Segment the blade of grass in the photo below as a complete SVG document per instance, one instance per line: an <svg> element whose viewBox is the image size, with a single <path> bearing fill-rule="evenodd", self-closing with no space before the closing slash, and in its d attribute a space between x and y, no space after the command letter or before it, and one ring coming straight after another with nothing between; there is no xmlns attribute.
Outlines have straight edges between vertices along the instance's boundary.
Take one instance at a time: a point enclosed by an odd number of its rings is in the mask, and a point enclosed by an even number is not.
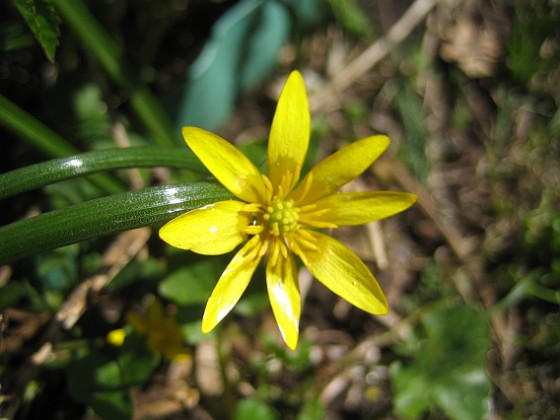
<svg viewBox="0 0 560 420"><path fill-rule="evenodd" d="M135 78L126 68L123 50L113 39L89 11L81 0L53 0L62 16L80 38L85 45L97 59L114 82L127 92L130 96L131 103L137 115L154 137L156 143L162 146L176 146L178 137L173 128L168 116L146 86Z"/></svg>
<svg viewBox="0 0 560 420"><path fill-rule="evenodd" d="M78 154L79 150L63 138L9 100L0 94L0 123L14 134L27 142L35 149L41 152L50 158L59 158L70 155ZM124 189L120 184L110 177L104 174L98 174L91 177L91 181L107 193L115 193L120 192Z"/></svg>
<svg viewBox="0 0 560 420"><path fill-rule="evenodd" d="M198 172L205 172L204 168L197 158L183 150L155 147L133 147L129 148L93 151L31 165L0 175L0 199L47 185L56 182L101 171L127 168L150 167L184 168Z"/></svg>
<svg viewBox="0 0 560 420"><path fill-rule="evenodd" d="M22 220L0 228L0 264L5 263L62 246L141 227L161 224L187 211L223 200L231 199L233 197L222 187L214 183L201 182L150 188L117 194L93 200L63 209L53 211L31 218Z"/></svg>
<svg viewBox="0 0 560 420"><path fill-rule="evenodd" d="M12 132L25 140L37 150L39 150L47 156L55 158L69 155L79 153L79 150L57 134L20 108L4 96L0 95L0 123Z"/></svg>

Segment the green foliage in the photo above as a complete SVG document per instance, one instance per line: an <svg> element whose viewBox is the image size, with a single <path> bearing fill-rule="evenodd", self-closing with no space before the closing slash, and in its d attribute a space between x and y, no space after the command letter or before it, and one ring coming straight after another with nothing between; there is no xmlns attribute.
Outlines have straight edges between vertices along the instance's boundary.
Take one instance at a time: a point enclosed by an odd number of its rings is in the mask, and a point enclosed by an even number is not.
<svg viewBox="0 0 560 420"><path fill-rule="evenodd" d="M279 418L278 414L268 405L264 402L256 398L245 398L240 401L237 405L234 417L235 420L257 419L264 420L274 420Z"/></svg>
<svg viewBox="0 0 560 420"><path fill-rule="evenodd" d="M558 21L550 11L540 10L531 5L524 5L515 9L515 23L513 27L513 32L508 47L508 57L506 63L511 72L514 79L521 85L526 85L530 82L534 75L540 71L547 62L547 58L542 55L543 45L548 38L552 36L553 30L557 29L558 25Z"/></svg>
<svg viewBox="0 0 560 420"><path fill-rule="evenodd" d="M50 61L54 62L56 49L59 43L60 32L59 28L61 21L60 17L52 0L14 0L16 6Z"/></svg>
<svg viewBox="0 0 560 420"><path fill-rule="evenodd" d="M57 182L103 171L127 168L158 167L180 168L204 172L199 161L190 153L186 150L167 149L154 147L131 147L133 148L99 150L34 164L0 175L0 199L31 190Z"/></svg>
<svg viewBox="0 0 560 420"><path fill-rule="evenodd" d="M133 403L131 395L131 387L140 386L146 381L160 361L160 357L149 348L144 337L133 334L128 334L116 357L107 351L93 349L76 358L67 365L65 370L68 378L68 389L73 398L90 406L100 418L117 418L121 419L132 418L133 412Z"/></svg>
<svg viewBox="0 0 560 420"><path fill-rule="evenodd" d="M426 115L423 107L421 98L417 95L410 83L404 81L400 87L399 91L395 98L397 108L401 119L405 128L406 136L403 146L399 150L399 155L418 179L425 181L430 173L430 163L428 159L426 147L429 139L429 134L426 121Z"/></svg>
<svg viewBox="0 0 560 420"><path fill-rule="evenodd" d="M368 17L367 13L359 2L355 0L326 0L330 6L335 17L349 33L360 36L366 36L371 37L373 33L373 26L371 21Z"/></svg>
<svg viewBox="0 0 560 420"><path fill-rule="evenodd" d="M395 408L398 414L406 418L417 418L425 411L438 407L452 419L475 419L486 418L489 413L489 397L491 385L484 368L490 343L488 327L484 316L477 310L469 306L462 306L437 308L424 314L421 319L422 325L425 330L425 336L414 353L414 360L406 367L399 361L392 364L390 369L391 377L395 393Z"/></svg>
<svg viewBox="0 0 560 420"><path fill-rule="evenodd" d="M222 273L225 266L216 263L216 261L205 258L188 264L184 264L174 271L173 271L162 280L159 285L159 293L164 297L181 305L203 304L207 301L217 281Z"/></svg>
<svg viewBox="0 0 560 420"><path fill-rule="evenodd" d="M353 138L371 129L391 131L399 157L419 180L426 180L435 166L433 183L417 187L433 194L445 221L427 212L393 237L392 221L386 224L388 256L400 255L379 278L398 297L396 325L321 302L313 287L306 297L299 346L294 352L277 343L262 267L226 324L203 336L199 326L205 304L232 255L207 259L163 246L155 232L133 258L110 235L139 226L156 226L189 209L233 197L215 184L197 181L210 176L183 144L176 126L195 124L214 130L235 115L225 131L230 139L256 121L261 137L248 142L244 131L239 146L259 168L266 169L266 132L261 130L275 103L261 81L299 67L310 73L310 90L331 83L335 66L358 55L375 31L362 0L128 1L16 0L2 9L0 75L0 124L4 130L2 166L18 169L0 175L0 197L8 224L0 227L0 263L11 263L0 267L0 329L2 412L8 418L34 417L53 397L59 402L53 417L132 418L135 405L155 395L168 404L167 386L182 399L185 390L167 382L180 372L180 384L192 388L196 401L192 412L182 404L169 418L224 413L232 418L299 419L392 417L413 418L486 418L490 402L503 417L558 418L557 397L560 347L560 214L558 210L558 140L560 136L558 4L556 0L532 0L492 17L502 6L480 2L475 23L460 6L451 22L439 11L429 17L435 28L420 42L416 35L391 50L392 57L336 95L340 104L317 113L303 173L342 138ZM491 340L484 313L459 303L462 291L445 277L471 274L463 259L448 258L445 227L454 226L465 235L464 244L481 244L469 256L481 272L486 291L500 299L486 314L505 318L505 326L515 333L514 348L504 364L485 358ZM148 294L164 298L164 312L177 320L194 359L185 363L162 359L130 328L121 347L109 347L106 332L119 332L130 310L142 315ZM496 60L485 48L501 52L493 77L472 80L442 50L461 47L475 59ZM450 38L466 17L473 34L493 33L493 45L458 45ZM63 309L83 305L84 313L68 331L58 322ZM217 396L204 389L198 374L216 373L226 390ZM173 123L151 92L176 92ZM233 114L236 99L250 94L252 116ZM402 181L388 168L388 177L363 176L383 188ZM203 353L214 342L219 366L209 367ZM90 282L108 274L115 275L101 290L89 288ZM382 2L374 10L385 23L395 18ZM135 188L129 169L133 168L147 189L125 192ZM336 24L319 28L329 8ZM484 368L489 362L496 377L493 390ZM495 333L496 348L510 350ZM116 137L133 147L116 149ZM159 167L178 169L170 172L141 169ZM515 17L500 27L511 9ZM540 391L509 398L526 389ZM448 114L429 116L449 106ZM395 273L405 281L390 282ZM503 416L504 405L514 408ZM443 135L446 141L429 143Z"/></svg>
<svg viewBox="0 0 560 420"><path fill-rule="evenodd" d="M296 418L298 420L320 420L326 418L326 411L323 405L317 400L313 399L311 400L307 399L304 403L302 410L298 414Z"/></svg>
<svg viewBox="0 0 560 420"><path fill-rule="evenodd" d="M31 255L68 244L79 242L145 226L161 224L182 213L232 196L221 187L212 183L193 183L181 185L147 188L143 190L115 194L75 205L71 207L52 211L29 219L22 220L0 228L0 261L4 262Z"/></svg>

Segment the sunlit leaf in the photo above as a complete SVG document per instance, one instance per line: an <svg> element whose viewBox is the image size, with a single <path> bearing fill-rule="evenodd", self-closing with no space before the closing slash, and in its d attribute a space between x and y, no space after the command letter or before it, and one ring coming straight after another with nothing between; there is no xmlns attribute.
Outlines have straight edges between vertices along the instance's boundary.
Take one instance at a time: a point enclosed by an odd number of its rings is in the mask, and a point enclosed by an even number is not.
<svg viewBox="0 0 560 420"><path fill-rule="evenodd" d="M92 200L69 207L49 212L29 219L25 219L0 228L0 262L5 262L62 246L141 227L161 224L189 210L231 198L230 194L217 184L200 182L196 183L150 188L117 194Z"/></svg>
<svg viewBox="0 0 560 420"><path fill-rule="evenodd" d="M185 265L170 274L162 280L159 286L159 293L163 296L179 304L184 305L201 304L206 302L217 282L226 265L217 263L214 259L203 258L196 262Z"/></svg>

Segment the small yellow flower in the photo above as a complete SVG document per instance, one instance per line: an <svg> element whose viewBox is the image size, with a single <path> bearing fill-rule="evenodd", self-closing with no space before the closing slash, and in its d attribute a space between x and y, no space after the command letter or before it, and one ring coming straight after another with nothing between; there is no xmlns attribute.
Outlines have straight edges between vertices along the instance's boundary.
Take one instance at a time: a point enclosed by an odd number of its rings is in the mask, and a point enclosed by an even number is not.
<svg viewBox="0 0 560 420"><path fill-rule="evenodd" d="M136 333L142 335L146 336L149 345L152 349L168 359L179 360L189 356L184 346L183 334L174 317L165 313L164 309L159 299L153 298L147 308L145 314L140 314L134 311L129 311L126 317L127 323L132 326ZM117 336L112 338L119 338Z"/></svg>
<svg viewBox="0 0 560 420"><path fill-rule="evenodd" d="M317 229L357 225L388 217L407 209L416 201L416 196L408 193L384 191L337 193L338 189L357 177L369 167L387 147L390 141L385 135L372 136L352 143L315 165L298 184L309 142L310 130L310 115L304 82L299 72L295 71L290 75L280 96L270 133L268 149L268 175L262 174L246 156L230 143L216 135L199 128L185 126L182 131L187 144L209 170L238 200L221 201L186 213L164 225L159 233L163 240L175 247L207 255L217 255L229 252L245 241L245 245L239 250L222 275L208 301L202 322L202 332L209 332L227 315L242 295L263 256L268 255L266 278L269 299L283 338L291 349L297 345L301 303L294 253L298 256L314 276L332 291L360 309L373 314L387 314L388 303L377 281L360 258L340 242L317 231Z"/></svg>

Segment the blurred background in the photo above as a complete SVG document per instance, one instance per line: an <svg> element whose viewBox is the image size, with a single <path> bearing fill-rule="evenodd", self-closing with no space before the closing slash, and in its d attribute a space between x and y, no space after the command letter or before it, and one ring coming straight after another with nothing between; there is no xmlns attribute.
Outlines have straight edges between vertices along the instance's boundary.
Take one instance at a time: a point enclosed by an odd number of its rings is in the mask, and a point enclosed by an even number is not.
<svg viewBox="0 0 560 420"><path fill-rule="evenodd" d="M167 247L157 236L158 223L145 223L143 228L103 236L7 261L0 268L0 416L4 418L321 419L405 419L560 418L560 111L560 2L556 0L101 0L11 0L0 3L0 174L74 154L140 146L172 147L195 163L104 172L103 183L84 177L67 179L2 199L0 245L18 234L18 221L116 193L211 179L195 162L180 135L181 126L194 125L213 131L237 145L261 168L265 162L267 136L280 89L291 70L300 69L306 82L312 114L311 164L352 141L380 132L392 137L390 149L347 190L393 190L414 192L420 199L410 210L384 221L331 232L359 254L380 282L392 307L388 316L372 317L334 295L300 269L303 304L299 347L293 352L283 344L267 299L263 272L257 273L243 299L214 332L202 336L199 325L206 301L231 256L206 258ZM68 219L68 230L79 230L78 222Z"/></svg>

